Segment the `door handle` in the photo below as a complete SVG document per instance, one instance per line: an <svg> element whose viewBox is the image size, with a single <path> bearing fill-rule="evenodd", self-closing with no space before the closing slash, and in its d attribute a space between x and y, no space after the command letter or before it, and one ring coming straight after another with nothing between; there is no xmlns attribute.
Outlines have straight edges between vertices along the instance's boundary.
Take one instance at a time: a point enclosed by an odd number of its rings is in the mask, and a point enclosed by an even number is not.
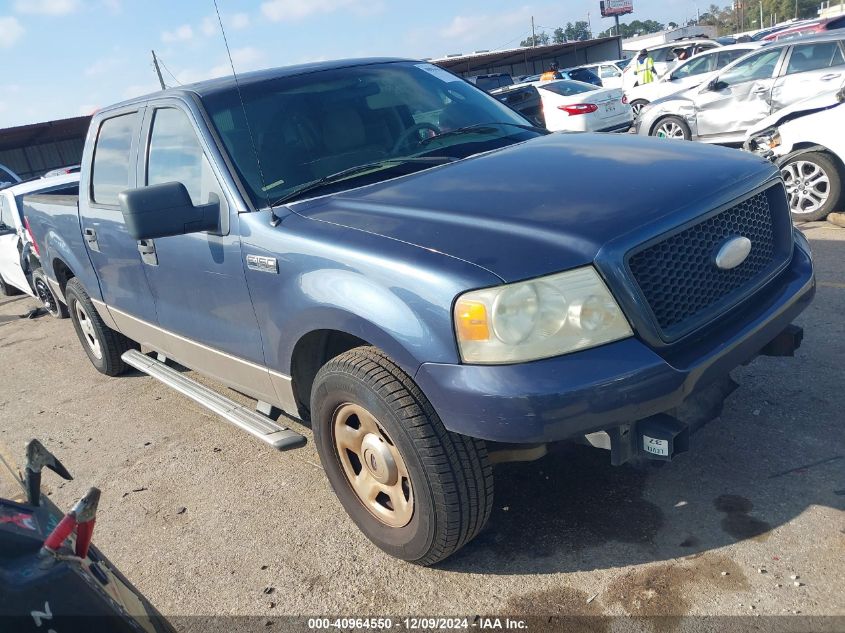
<svg viewBox="0 0 845 633"><path fill-rule="evenodd" d="M832 74L828 74L821 77L821 81L830 81L837 78L841 76L841 73L830 73Z"/></svg>
<svg viewBox="0 0 845 633"><path fill-rule="evenodd" d="M97 239L97 235L95 230L90 228L83 229L83 235L86 242L90 249L97 252L101 252L100 251Z"/></svg>
<svg viewBox="0 0 845 633"><path fill-rule="evenodd" d="M141 256L142 261L146 264L156 266L158 265L158 259L154 241L150 239L146 240L139 240L137 248Z"/></svg>
<svg viewBox="0 0 845 633"><path fill-rule="evenodd" d="M768 88L764 87L758 87L752 91L752 94L758 95L760 94L764 94L768 92Z"/></svg>

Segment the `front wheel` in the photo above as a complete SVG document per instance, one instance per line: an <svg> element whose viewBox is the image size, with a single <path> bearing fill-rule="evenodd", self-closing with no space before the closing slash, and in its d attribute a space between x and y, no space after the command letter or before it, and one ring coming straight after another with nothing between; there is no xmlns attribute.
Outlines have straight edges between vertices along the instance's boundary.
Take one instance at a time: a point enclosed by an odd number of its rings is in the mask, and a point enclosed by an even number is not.
<svg viewBox="0 0 845 633"><path fill-rule="evenodd" d="M117 376L129 368L121 358L122 354L130 349L138 349L137 344L118 332L110 328L104 323L82 285L76 278L71 278L67 283L65 290L68 309L77 335L90 361L98 371L109 376Z"/></svg>
<svg viewBox="0 0 845 633"><path fill-rule="evenodd" d="M67 309L56 296L49 284L43 269L39 268L32 273L32 282L36 295L41 302L44 309L55 318L60 319L68 318L69 314Z"/></svg>
<svg viewBox="0 0 845 633"><path fill-rule="evenodd" d="M409 377L382 352L372 347L360 347L344 353L328 362L319 372L313 385L311 401L312 425L316 446L329 481L345 510L363 533L382 550L395 557L423 565L431 565L448 557L476 536L488 520L492 508L493 494L492 470L484 441L448 432L424 395Z"/></svg>
<svg viewBox="0 0 845 633"><path fill-rule="evenodd" d="M668 116L658 121L653 128L651 132L651 136L678 140L691 140L691 132L689 126L685 120L676 116Z"/></svg>
<svg viewBox="0 0 845 633"><path fill-rule="evenodd" d="M819 152L810 152L794 157L781 166L781 171L787 191L791 215L794 221L813 221L824 220L835 208L842 196L842 184L839 170L829 156Z"/></svg>

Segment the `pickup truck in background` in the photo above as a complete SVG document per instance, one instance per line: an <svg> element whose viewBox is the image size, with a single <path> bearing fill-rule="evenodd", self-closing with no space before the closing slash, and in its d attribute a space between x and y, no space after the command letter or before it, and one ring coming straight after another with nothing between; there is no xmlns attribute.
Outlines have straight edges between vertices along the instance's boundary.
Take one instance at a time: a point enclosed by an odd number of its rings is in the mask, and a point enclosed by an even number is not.
<svg viewBox="0 0 845 633"><path fill-rule="evenodd" d="M540 458L550 443L569 439L606 449L612 465L638 458L669 460L688 448L690 432L716 414L733 386L728 372L760 354L791 355L801 342L801 329L791 324L815 295L809 243L791 225L783 183L773 164L746 152L627 136L547 133L459 77L430 64L393 58L328 62L263 71L175 88L101 109L92 118L82 160L79 200L23 199L50 283L67 304L82 347L97 370L114 377L131 366L146 372L277 448L297 447L304 439L274 411L309 423L327 477L345 510L369 539L392 556L422 564L435 564L465 545L483 528L493 507L493 463ZM261 416L167 366L169 358L255 399ZM661 173L661 187L644 186L637 172Z"/></svg>
<svg viewBox="0 0 845 633"><path fill-rule="evenodd" d="M474 76L467 79L470 83L487 92L500 101L524 116L533 124L540 127L544 127L545 123L541 98L536 86L525 83L516 85L510 74L502 73Z"/></svg>

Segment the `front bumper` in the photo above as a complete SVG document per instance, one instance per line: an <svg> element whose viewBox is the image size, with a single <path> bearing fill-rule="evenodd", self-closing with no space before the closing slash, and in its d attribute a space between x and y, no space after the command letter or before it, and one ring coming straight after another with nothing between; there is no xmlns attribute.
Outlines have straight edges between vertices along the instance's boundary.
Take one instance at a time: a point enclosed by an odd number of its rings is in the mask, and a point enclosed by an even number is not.
<svg viewBox="0 0 845 633"><path fill-rule="evenodd" d="M422 364L415 378L449 431L491 441L514 443L534 443L564 440L649 417L678 407L693 394L724 377L737 366L753 358L785 329L810 303L815 293L815 281L810 253L796 245L790 265L777 278L692 342L658 354L635 337L596 348L559 357L523 364L498 366Z"/></svg>

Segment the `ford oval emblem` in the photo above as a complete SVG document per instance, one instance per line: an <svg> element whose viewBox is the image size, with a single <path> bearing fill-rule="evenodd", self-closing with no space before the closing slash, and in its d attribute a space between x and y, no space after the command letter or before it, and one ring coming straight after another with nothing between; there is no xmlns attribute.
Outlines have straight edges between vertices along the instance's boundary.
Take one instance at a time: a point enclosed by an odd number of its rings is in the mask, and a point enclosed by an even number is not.
<svg viewBox="0 0 845 633"><path fill-rule="evenodd" d="M714 262L717 268L724 270L730 270L736 268L746 260L752 249L752 244L751 240L743 236L737 236L728 239L722 243L715 255Z"/></svg>

